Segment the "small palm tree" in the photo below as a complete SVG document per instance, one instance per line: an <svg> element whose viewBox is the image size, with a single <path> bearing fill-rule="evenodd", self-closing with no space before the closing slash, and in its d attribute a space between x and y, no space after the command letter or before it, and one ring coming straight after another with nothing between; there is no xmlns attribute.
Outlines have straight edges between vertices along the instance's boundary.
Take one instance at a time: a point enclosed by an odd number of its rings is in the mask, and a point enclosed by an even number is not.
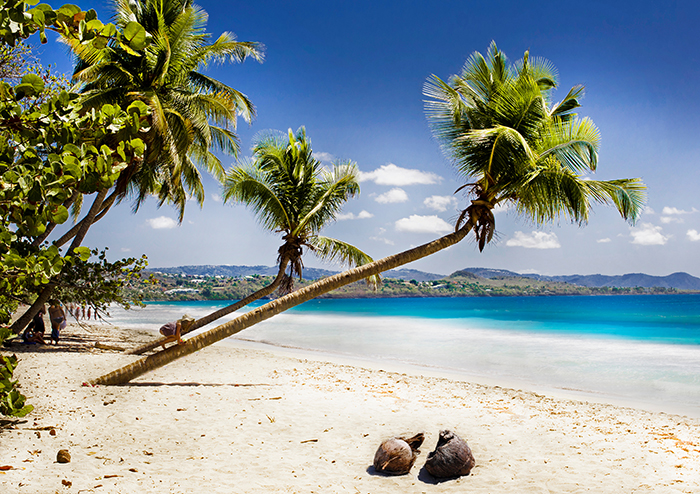
<svg viewBox="0 0 700 494"><path fill-rule="evenodd" d="M302 127L294 134L290 128L287 136L279 133L270 133L258 138L253 149L253 162L229 169L223 184L223 195L225 202L244 204L252 210L263 227L269 231L282 234L283 243L278 250L278 275L272 283L237 302L195 321L192 325L182 330L182 334L191 332L270 294L279 287L280 294L284 295L292 291L295 276L302 277L303 265L302 258L305 249L324 261L338 261L351 267L371 263L372 258L357 248L345 242L318 234L322 229L333 221L346 201L360 192L356 166L350 162L334 164L331 170L325 170L320 161L313 158L311 143ZM129 353L140 354L156 347L159 343L153 342L134 349ZM379 280L379 274L367 276L367 282L375 287Z"/></svg>
<svg viewBox="0 0 700 494"><path fill-rule="evenodd" d="M334 164L331 170L327 170L313 156L310 142L302 126L295 134L290 128L287 136L268 134L258 139L254 147L253 166L240 166L230 169L223 184L224 200L245 205L251 209L265 229L283 234L284 243L278 250L278 261L280 268L289 263L289 274L282 286L284 294L290 292L293 287L293 276L302 276L302 255L305 248L324 261L339 261L352 267L373 261L368 255L355 247L339 240L323 236L318 233L334 220L346 201L359 193L357 166L350 162Z"/></svg>
<svg viewBox="0 0 700 494"><path fill-rule="evenodd" d="M527 52L520 63L509 66L504 54L492 43L486 57L476 53L468 60L461 74L453 77L448 83L434 76L427 81L424 93L429 99L426 103L428 118L445 151L468 182L461 188L471 193L470 202L458 219L454 232L428 243L321 280L253 310L211 330L187 340L186 344L150 356L92 381L96 384L117 384L125 382L239 332L288 309L345 285L415 261L456 244L473 231L480 249L491 239L495 230L495 220L492 210L496 205L510 203L527 218L541 224L563 215L580 224L587 222L592 202L613 204L624 219L634 222L643 207L645 185L638 179L599 181L588 180L583 174L594 171L597 165L598 131L589 119L579 119L573 111L578 106L583 87L574 87L560 103L551 105L550 92L557 84L550 63L538 60L531 64Z"/></svg>

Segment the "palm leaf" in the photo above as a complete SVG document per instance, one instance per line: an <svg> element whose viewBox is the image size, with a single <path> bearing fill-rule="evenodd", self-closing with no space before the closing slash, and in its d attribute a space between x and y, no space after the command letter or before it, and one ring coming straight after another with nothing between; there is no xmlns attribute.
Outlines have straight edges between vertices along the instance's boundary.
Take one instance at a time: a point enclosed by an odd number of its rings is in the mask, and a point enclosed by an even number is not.
<svg viewBox="0 0 700 494"><path fill-rule="evenodd" d="M356 247L342 241L333 238L317 235L307 239L307 243L312 246L312 252L323 261L330 262L337 262L350 267L355 267L374 262L371 257ZM375 288L380 284L381 280L380 275L373 275L365 280L371 287Z"/></svg>

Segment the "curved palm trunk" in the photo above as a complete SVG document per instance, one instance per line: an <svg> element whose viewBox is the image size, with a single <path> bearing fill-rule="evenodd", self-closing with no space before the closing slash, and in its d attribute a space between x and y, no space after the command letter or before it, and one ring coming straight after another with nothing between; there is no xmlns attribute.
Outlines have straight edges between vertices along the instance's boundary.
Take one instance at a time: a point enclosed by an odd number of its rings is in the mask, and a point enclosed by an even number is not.
<svg viewBox="0 0 700 494"><path fill-rule="evenodd" d="M348 284L420 259L451 246L462 240L472 228L472 224L469 220L463 227L455 232L423 245L326 278L246 313L233 320L187 340L181 345L177 345L141 359L126 366L92 380L90 384L103 384L108 385L123 384L148 372L163 366L177 359L193 353L295 306Z"/></svg>
<svg viewBox="0 0 700 494"><path fill-rule="evenodd" d="M29 323L49 299L56 285L56 281L60 274L46 285L30 308L12 324L11 329L15 334L19 334ZM74 237L68 252L72 252L75 248L79 247L98 213L101 209L108 191L108 189L104 189L98 192L88 213L84 219L80 224L81 225Z"/></svg>
<svg viewBox="0 0 700 494"><path fill-rule="evenodd" d="M55 222L50 222L47 226L45 232L34 240L32 243L32 247L39 247L50 235L57 225ZM64 202L63 207L70 208L75 202L80 192L76 189L68 200Z"/></svg>
<svg viewBox="0 0 700 494"><path fill-rule="evenodd" d="M108 198L104 200L98 213L92 216L88 223L88 215L76 224L67 232L53 243L58 247L62 246L77 235L80 230L86 223L89 227L104 217L116 200L117 194L115 190Z"/></svg>
<svg viewBox="0 0 700 494"><path fill-rule="evenodd" d="M198 329L251 303L272 293L280 284L284 277L288 260L284 260L281 264L277 276L270 285L268 285L237 302L212 313L202 318L197 320L187 328L183 327L180 333L183 335ZM132 354L139 355L158 347L164 339L159 339L158 341L152 342L126 352L128 354Z"/></svg>

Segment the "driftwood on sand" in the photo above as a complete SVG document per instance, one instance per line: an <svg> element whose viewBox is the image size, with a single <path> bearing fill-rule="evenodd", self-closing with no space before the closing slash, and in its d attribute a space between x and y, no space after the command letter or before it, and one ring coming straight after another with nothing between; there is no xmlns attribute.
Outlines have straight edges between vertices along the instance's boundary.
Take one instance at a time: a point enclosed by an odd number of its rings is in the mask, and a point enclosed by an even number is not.
<svg viewBox="0 0 700 494"><path fill-rule="evenodd" d="M373 464L376 471L392 475L402 475L409 472L420 452L419 448L423 442L424 438L424 433L420 433L410 438L396 437L384 441L379 447L375 455Z"/></svg>
<svg viewBox="0 0 700 494"><path fill-rule="evenodd" d="M429 474L436 478L453 478L468 475L475 464L475 459L467 443L453 432L448 430L440 431L438 443L434 451L429 454L426 462L425 467Z"/></svg>

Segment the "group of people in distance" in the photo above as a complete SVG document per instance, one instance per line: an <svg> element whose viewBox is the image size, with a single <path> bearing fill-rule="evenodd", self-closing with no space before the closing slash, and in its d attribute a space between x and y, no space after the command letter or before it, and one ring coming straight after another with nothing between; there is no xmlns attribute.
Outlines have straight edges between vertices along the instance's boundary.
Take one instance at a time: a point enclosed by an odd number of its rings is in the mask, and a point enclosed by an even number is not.
<svg viewBox="0 0 700 494"><path fill-rule="evenodd" d="M80 321L81 318L85 320L90 320L92 317L92 308L87 306L87 309L83 306L69 304L68 309L69 313L77 320L75 321ZM95 319L97 319L97 311L95 311Z"/></svg>

